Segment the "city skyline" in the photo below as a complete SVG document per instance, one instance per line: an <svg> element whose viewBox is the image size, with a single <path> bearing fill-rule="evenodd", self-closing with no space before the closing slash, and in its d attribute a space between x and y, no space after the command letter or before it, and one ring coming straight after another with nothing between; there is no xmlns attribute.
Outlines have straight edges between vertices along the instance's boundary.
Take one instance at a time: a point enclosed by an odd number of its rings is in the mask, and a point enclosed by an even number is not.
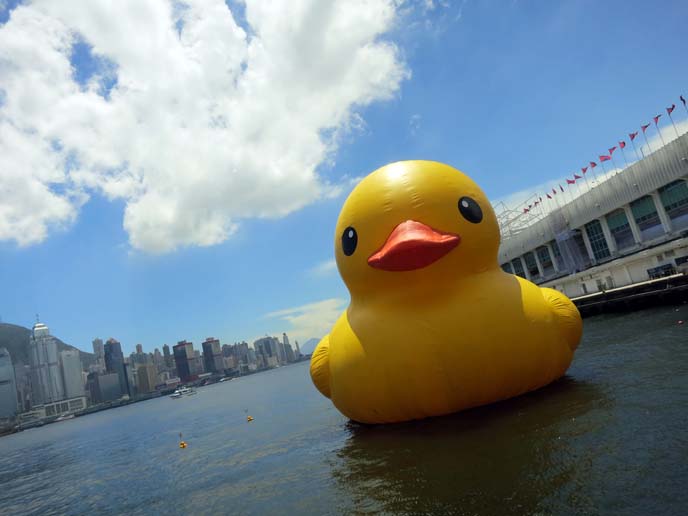
<svg viewBox="0 0 688 516"><path fill-rule="evenodd" d="M686 4L669 1L659 7L638 1L594 3L566 2L544 5L379 0L365 5L333 1L337 16L297 1L289 15L260 10L255 2L216 2L213 11L191 1L190 11L175 12L173 2L150 2L149 19L168 43L162 46L133 29L138 23L134 13L95 0L79 12L54 2L0 4L0 48L11 49L2 82L1 114L26 132L0 132L5 183L19 186L4 198L0 218L0 281L13 298L0 299L1 320L31 328L36 311L65 342L87 351L95 335L116 336L127 354L140 342L147 346L186 339L200 343L208 334L233 342L286 333L300 341L322 337L349 302L333 261L333 231L343 200L360 177L389 162L402 159L430 159L446 162L474 177L493 203L545 192L537 186L564 179L656 115L665 139L674 132L665 109L675 102L674 119L679 130L685 129L686 113L678 98L688 94L682 47ZM233 87L254 77L266 80L246 100ZM131 97L144 84L154 93L161 76L170 95ZM142 67L131 49L132 40L151 47ZM262 61L245 60L250 44L264 42ZM342 34L329 46L307 43L326 34ZM119 28L109 36L96 29L103 18ZM183 69L157 67L172 55ZM267 65L287 62L288 77ZM218 46L203 46L207 33L213 35ZM196 30L202 21L218 31ZM219 54L193 54L213 47ZM659 137L651 124L647 140ZM207 98L201 110L190 108Z"/></svg>

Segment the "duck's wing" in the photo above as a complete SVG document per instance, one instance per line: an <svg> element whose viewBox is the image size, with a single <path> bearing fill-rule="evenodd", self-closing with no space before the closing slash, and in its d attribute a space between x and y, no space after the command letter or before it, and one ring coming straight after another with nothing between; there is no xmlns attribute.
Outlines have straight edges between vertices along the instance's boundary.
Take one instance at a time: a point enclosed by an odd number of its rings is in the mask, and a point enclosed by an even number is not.
<svg viewBox="0 0 688 516"><path fill-rule="evenodd" d="M574 352L578 345L582 335L582 320L579 311L571 300L566 296L557 290L548 288L541 288L542 295L551 308L557 321L560 333L571 350Z"/></svg>
<svg viewBox="0 0 688 516"><path fill-rule="evenodd" d="M329 335L326 335L319 343L312 354L310 366L310 374L313 382L317 389L327 398L331 398L330 385L329 348Z"/></svg>

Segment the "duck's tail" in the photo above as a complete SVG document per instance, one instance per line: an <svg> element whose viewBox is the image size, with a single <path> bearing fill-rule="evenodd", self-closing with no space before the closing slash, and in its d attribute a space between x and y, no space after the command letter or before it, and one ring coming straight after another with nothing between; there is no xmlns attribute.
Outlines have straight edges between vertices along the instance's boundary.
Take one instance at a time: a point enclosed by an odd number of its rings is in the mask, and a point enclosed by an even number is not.
<svg viewBox="0 0 688 516"><path fill-rule="evenodd" d="M310 374L313 382L317 389L327 398L331 398L330 381L329 354L329 335L326 335L319 343L312 354L310 366Z"/></svg>
<svg viewBox="0 0 688 516"><path fill-rule="evenodd" d="M541 288L542 295L550 306L557 320L560 333L572 352L576 350L582 335L582 320L578 309L570 299L559 291L548 288Z"/></svg>

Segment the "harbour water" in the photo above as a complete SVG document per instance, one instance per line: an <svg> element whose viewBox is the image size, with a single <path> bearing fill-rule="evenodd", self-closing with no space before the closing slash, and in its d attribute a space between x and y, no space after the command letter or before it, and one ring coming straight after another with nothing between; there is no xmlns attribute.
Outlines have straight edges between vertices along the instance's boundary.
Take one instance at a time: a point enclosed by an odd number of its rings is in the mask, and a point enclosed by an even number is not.
<svg viewBox="0 0 688 516"><path fill-rule="evenodd" d="M200 389L197 395L175 400L165 397L122 407L0 438L0 514L341 514L359 513L500 515L513 514L592 514L643 515L686 514L688 495L688 305L586 319L583 341L567 376L551 386L516 399L446 417L393 426L367 427L349 423L311 386L306 362ZM189 446L179 449L179 432Z"/></svg>

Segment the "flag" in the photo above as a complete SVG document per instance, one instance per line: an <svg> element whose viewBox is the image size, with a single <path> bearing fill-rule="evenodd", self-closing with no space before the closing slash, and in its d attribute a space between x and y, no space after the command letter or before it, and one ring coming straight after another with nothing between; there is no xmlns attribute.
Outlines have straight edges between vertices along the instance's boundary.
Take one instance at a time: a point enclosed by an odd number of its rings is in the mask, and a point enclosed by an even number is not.
<svg viewBox="0 0 688 516"><path fill-rule="evenodd" d="M559 187L561 192L563 193L564 191L563 187L562 187L560 183Z"/></svg>
<svg viewBox="0 0 688 516"><path fill-rule="evenodd" d="M672 106L667 108L666 109L668 115L672 115L671 114L675 108L675 104L672 104Z"/></svg>
<svg viewBox="0 0 688 516"><path fill-rule="evenodd" d="M590 167L594 169L597 165L596 163L591 161L589 164L590 164Z"/></svg>
<svg viewBox="0 0 688 516"><path fill-rule="evenodd" d="M582 177L574 173L574 179L581 179Z"/></svg>
<svg viewBox="0 0 688 516"><path fill-rule="evenodd" d="M588 168L589 167L582 167L581 170L584 175L587 172Z"/></svg>
<svg viewBox="0 0 688 516"><path fill-rule="evenodd" d="M621 149L625 148L626 144L625 145L625 141L619 141L619 146Z"/></svg>
<svg viewBox="0 0 688 516"><path fill-rule="evenodd" d="M539 203L539 201L535 201L534 206L537 206Z"/></svg>
<svg viewBox="0 0 688 516"><path fill-rule="evenodd" d="M654 123L657 125L659 119L662 115L660 114L656 116L652 119L654 119Z"/></svg>
<svg viewBox="0 0 688 516"><path fill-rule="evenodd" d="M641 130L642 128L643 133L645 133L647 129L650 125L651 124L647 124L645 125L641 125Z"/></svg>
<svg viewBox="0 0 688 516"><path fill-rule="evenodd" d="M600 162L603 162L611 160L611 157L607 155L599 155L599 158Z"/></svg>
<svg viewBox="0 0 688 516"><path fill-rule="evenodd" d="M616 149L617 147L615 146L611 148L609 148L609 155L611 156Z"/></svg>
<svg viewBox="0 0 688 516"><path fill-rule="evenodd" d="M531 209L532 208L532 204L529 204L528 209Z"/></svg>
<svg viewBox="0 0 688 516"><path fill-rule="evenodd" d="M556 191L553 187L552 191L553 195L556 195Z"/></svg>
<svg viewBox="0 0 688 516"><path fill-rule="evenodd" d="M638 134L638 132L633 132L635 133L629 133L630 140L633 141L634 139Z"/></svg>
<svg viewBox="0 0 688 516"><path fill-rule="evenodd" d="M686 100L681 94L680 98L681 102L685 105L683 106L686 106Z"/></svg>
<svg viewBox="0 0 688 516"><path fill-rule="evenodd" d="M542 198L540 195L539 200L539 202L542 202Z"/></svg>
<svg viewBox="0 0 688 516"><path fill-rule="evenodd" d="M567 184L575 184L575 180L572 180L567 178L566 181Z"/></svg>
<svg viewBox="0 0 688 516"><path fill-rule="evenodd" d="M546 195L546 196L548 199L552 199L552 198L548 192Z"/></svg>
<svg viewBox="0 0 688 516"><path fill-rule="evenodd" d="M523 213L527 213L529 210L528 208L524 208L523 211Z"/></svg>

